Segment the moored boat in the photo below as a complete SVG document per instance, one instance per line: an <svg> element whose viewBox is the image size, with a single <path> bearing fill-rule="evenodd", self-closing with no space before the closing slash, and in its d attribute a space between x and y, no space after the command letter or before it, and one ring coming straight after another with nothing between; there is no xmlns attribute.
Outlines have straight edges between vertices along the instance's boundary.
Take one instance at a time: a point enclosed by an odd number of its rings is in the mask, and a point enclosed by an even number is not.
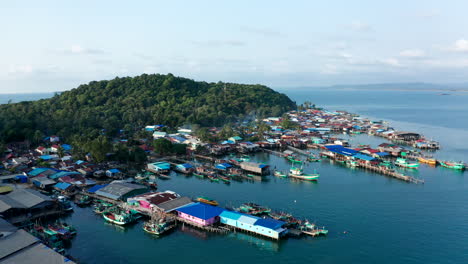
<svg viewBox="0 0 468 264"><path fill-rule="evenodd" d="M107 211L102 214L104 219L109 222L112 223L119 225L124 225L132 223L137 219L131 211L126 212L122 211Z"/></svg>
<svg viewBox="0 0 468 264"><path fill-rule="evenodd" d="M292 167L290 170L289 176L295 178L308 181L317 181L320 175L318 173L308 174L304 174L302 168Z"/></svg>
<svg viewBox="0 0 468 264"><path fill-rule="evenodd" d="M417 169L419 168L419 164L417 163L409 163L406 159L402 158L397 158L396 162L395 160L395 165L398 166L405 168L413 169Z"/></svg>
<svg viewBox="0 0 468 264"><path fill-rule="evenodd" d="M200 196L195 199L195 200L199 202L215 206L219 205L220 204L216 201L210 198L202 196Z"/></svg>
<svg viewBox="0 0 468 264"><path fill-rule="evenodd" d="M172 218L172 220L165 220L159 221L151 220L146 222L143 226L143 230L151 234L157 235L161 235L166 232L170 230L176 226L175 222Z"/></svg>
<svg viewBox="0 0 468 264"><path fill-rule="evenodd" d="M436 166L437 164L437 160L433 158L423 157L419 157L418 160L421 163L430 164L428 165Z"/></svg>
<svg viewBox="0 0 468 264"><path fill-rule="evenodd" d="M269 214L271 211L271 209L266 207L264 207L254 203L245 203L241 205L238 210L243 213L254 215Z"/></svg>
<svg viewBox="0 0 468 264"><path fill-rule="evenodd" d="M442 161L440 161L441 166L444 166L442 167L458 170L464 170L466 168L465 164L464 164L460 162Z"/></svg>
<svg viewBox="0 0 468 264"><path fill-rule="evenodd" d="M278 177L282 177L283 178L287 177L287 174L284 173L278 170L274 170L274 176Z"/></svg>

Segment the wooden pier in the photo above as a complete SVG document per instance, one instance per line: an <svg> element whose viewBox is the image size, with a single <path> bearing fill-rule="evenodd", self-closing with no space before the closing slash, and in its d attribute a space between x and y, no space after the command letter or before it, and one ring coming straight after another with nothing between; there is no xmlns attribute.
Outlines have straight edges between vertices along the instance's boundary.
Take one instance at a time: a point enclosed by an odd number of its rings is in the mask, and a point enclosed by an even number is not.
<svg viewBox="0 0 468 264"><path fill-rule="evenodd" d="M205 230L211 232L224 234L229 232L232 231L228 228L223 226L206 226L198 224L180 217L176 216L175 218L177 223L180 223L190 225L190 226Z"/></svg>

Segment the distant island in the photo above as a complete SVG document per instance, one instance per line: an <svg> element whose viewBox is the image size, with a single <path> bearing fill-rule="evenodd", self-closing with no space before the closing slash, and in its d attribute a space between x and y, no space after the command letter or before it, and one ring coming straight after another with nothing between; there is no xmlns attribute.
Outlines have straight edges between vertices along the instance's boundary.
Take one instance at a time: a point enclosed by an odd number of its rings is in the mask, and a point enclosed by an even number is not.
<svg viewBox="0 0 468 264"><path fill-rule="evenodd" d="M62 137L83 136L90 138L94 138L104 133L112 138L123 131L130 133L136 132L146 125L155 124L163 124L170 127L174 127L189 124L195 124L202 127L217 126L240 120L248 116L253 117L278 116L288 111L296 108L296 104L285 95L277 92L263 85L253 85L217 82L219 83L198 82L190 79L175 76L171 74L164 75L158 74L145 74L135 77L116 78L111 80L95 81L80 86L74 89L57 94L53 98L31 101L0 105L0 141L6 142L21 141L27 139L34 141L50 135L58 135Z"/></svg>

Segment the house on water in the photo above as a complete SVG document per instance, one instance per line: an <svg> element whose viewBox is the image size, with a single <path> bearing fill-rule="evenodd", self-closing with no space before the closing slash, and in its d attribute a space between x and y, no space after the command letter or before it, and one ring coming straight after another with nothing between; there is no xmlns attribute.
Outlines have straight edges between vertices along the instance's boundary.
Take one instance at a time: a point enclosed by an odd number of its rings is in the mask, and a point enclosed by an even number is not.
<svg viewBox="0 0 468 264"><path fill-rule="evenodd" d="M171 167L170 163L166 162L154 162L156 163L151 163L147 164L147 170L152 172L159 173L165 173L169 172L169 171Z"/></svg>
<svg viewBox="0 0 468 264"><path fill-rule="evenodd" d="M241 162L240 165L241 169L242 169L248 172L257 174L262 175L266 175L269 171L269 166L264 164L251 162Z"/></svg>
<svg viewBox="0 0 468 264"><path fill-rule="evenodd" d="M119 182L115 181L110 183L106 186L96 191L95 194L109 199L116 200L124 201L128 198L137 195L148 192L148 188L146 186L128 183L124 182Z"/></svg>
<svg viewBox="0 0 468 264"><path fill-rule="evenodd" d="M195 203L180 208L176 210L179 217L189 221L196 225L207 226L219 222L219 215L225 210L221 208L202 203Z"/></svg>
<svg viewBox="0 0 468 264"><path fill-rule="evenodd" d="M260 235L275 239L279 239L287 234L288 230L283 226L287 223L269 218L262 218L254 216L243 214L238 212L230 211L225 210L219 215L220 221L223 224L234 227L241 230L254 233Z"/></svg>

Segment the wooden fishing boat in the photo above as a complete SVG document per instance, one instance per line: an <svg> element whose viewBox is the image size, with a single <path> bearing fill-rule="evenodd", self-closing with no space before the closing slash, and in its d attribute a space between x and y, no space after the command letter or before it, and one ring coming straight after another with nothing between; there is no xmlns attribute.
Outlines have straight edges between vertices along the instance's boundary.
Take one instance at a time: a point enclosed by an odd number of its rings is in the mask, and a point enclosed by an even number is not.
<svg viewBox="0 0 468 264"><path fill-rule="evenodd" d="M215 206L218 206L219 204L218 202L210 198L202 196L200 196L195 199L195 200L199 202Z"/></svg>
<svg viewBox="0 0 468 264"><path fill-rule="evenodd" d="M397 158L396 162L395 160L395 165L400 167L412 169L417 169L419 168L419 164L417 163L409 163L406 159L402 158Z"/></svg>
<svg viewBox="0 0 468 264"><path fill-rule="evenodd" d="M458 170L465 170L466 167L465 164L464 164L460 162L442 161L440 161L441 166L444 166L442 167Z"/></svg>
<svg viewBox="0 0 468 264"><path fill-rule="evenodd" d="M175 221L173 220L153 221L151 220L146 222L143 226L143 230L148 233L156 235L161 235L166 232L174 228L176 225Z"/></svg>
<svg viewBox="0 0 468 264"><path fill-rule="evenodd" d="M283 178L287 177L287 174L284 173L278 170L274 170L274 176L278 177L282 177Z"/></svg>
<svg viewBox="0 0 468 264"><path fill-rule="evenodd" d="M200 178L204 178L205 176L205 175L193 172L193 175Z"/></svg>
<svg viewBox="0 0 468 264"><path fill-rule="evenodd" d="M295 163L303 163L303 160L300 160L295 157L291 155L290 155L286 157L290 162Z"/></svg>
<svg viewBox="0 0 468 264"><path fill-rule="evenodd" d="M210 181L217 182L219 182L219 178L215 175L208 175L208 179L210 179Z"/></svg>
<svg viewBox="0 0 468 264"><path fill-rule="evenodd" d="M121 212L115 211L116 212L107 211L102 214L104 219L109 222L114 224L121 225L126 225L132 223L137 220L137 219L131 211L127 212L119 211Z"/></svg>
<svg viewBox="0 0 468 264"><path fill-rule="evenodd" d="M320 175L318 173L308 174L304 174L302 168L292 167L290 170L289 176L295 178L307 181L317 181Z"/></svg>
<svg viewBox="0 0 468 264"><path fill-rule="evenodd" d="M231 179L227 176L223 175L219 175L219 177L222 181L226 183L230 183L231 181Z"/></svg>
<svg viewBox="0 0 468 264"><path fill-rule="evenodd" d="M424 163L429 165L436 166L437 164L437 160L433 158L423 157L419 157L418 160L420 163Z"/></svg>
<svg viewBox="0 0 468 264"><path fill-rule="evenodd" d="M238 211L248 214L255 215L269 214L271 211L271 209L266 207L264 207L254 203L244 203L239 207Z"/></svg>

